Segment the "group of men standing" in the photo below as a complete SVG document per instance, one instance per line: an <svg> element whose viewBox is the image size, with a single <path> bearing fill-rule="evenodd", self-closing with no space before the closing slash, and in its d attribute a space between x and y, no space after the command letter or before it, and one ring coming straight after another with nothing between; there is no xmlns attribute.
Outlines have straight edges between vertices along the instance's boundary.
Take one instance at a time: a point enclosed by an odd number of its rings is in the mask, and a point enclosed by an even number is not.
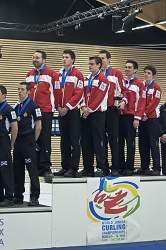
<svg viewBox="0 0 166 250"><path fill-rule="evenodd" d="M58 74L46 65L46 53L43 51L36 51L32 59L34 67L26 76L26 82L20 83L18 88L19 100L13 110L6 102L6 88L0 85L0 144L4 145L0 155L0 176L2 180L0 190L0 195L1 199L0 206L13 205L13 203L22 204L23 200L25 172L25 164L29 173L31 181L31 195L29 205L31 206L39 204L38 200L40 192L40 188L38 175L48 177L58 176L71 177L75 176L79 168L80 152L82 148L83 165L82 176L94 176L94 155L96 156L97 170L96 168L97 176L118 176L122 175L129 176L134 174L135 137L137 128L139 128L139 148L141 160L141 166L139 173L150 175L160 175L159 136L159 123L160 121L160 132L162 147L162 156L165 149L166 136L165 125L166 120L164 114L165 108L161 108L162 116L159 121L159 104L161 96L161 89L154 79L157 70L151 65L147 65L144 69L144 76L145 78L144 83L135 76L138 69L138 64L133 60L127 60L125 66L125 79L120 71L110 66L111 54L105 50L100 51L99 56L89 57L89 67L90 75L85 79L81 72L74 66L75 58L75 53L71 50L64 50L62 56L63 67ZM59 117L61 160L62 168L53 174L51 171L51 133L53 113L55 109L59 112ZM108 142L110 146L113 165L109 166L108 157ZM13 175L12 168L11 155L10 150L14 148L13 155L14 181L12 181ZM153 168L149 170L150 160L150 153L151 151L153 162ZM11 126L11 143L9 139L9 122ZM125 141L126 139L127 153L126 158L124 153ZM163 165L163 174L166 174L166 165ZM7 178L6 171L10 173Z"/></svg>

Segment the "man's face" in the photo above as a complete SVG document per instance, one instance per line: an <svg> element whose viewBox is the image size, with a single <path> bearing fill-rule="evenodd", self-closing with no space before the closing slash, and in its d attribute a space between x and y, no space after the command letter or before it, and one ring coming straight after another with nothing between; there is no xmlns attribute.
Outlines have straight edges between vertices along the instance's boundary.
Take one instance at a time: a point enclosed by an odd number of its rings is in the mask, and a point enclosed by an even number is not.
<svg viewBox="0 0 166 250"><path fill-rule="evenodd" d="M37 52L35 52L33 56L33 57L32 61L34 66L35 66L36 70L37 69L43 68L41 67L45 64L46 60L42 58L42 54Z"/></svg>
<svg viewBox="0 0 166 250"><path fill-rule="evenodd" d="M4 102L6 98L6 94L2 94L1 89L0 92L0 103Z"/></svg>
<svg viewBox="0 0 166 250"><path fill-rule="evenodd" d="M27 85L19 85L18 88L18 92L19 98L24 100L25 99L27 98L30 91L27 91L26 86Z"/></svg>
<svg viewBox="0 0 166 250"><path fill-rule="evenodd" d="M133 78L137 70L135 69L134 68L133 64L131 63L126 63L125 68L125 73L127 78Z"/></svg>
<svg viewBox="0 0 166 250"><path fill-rule="evenodd" d="M62 57L62 62L65 68L66 67L72 67L74 60L74 58L73 60L69 54L63 54Z"/></svg>
<svg viewBox="0 0 166 250"><path fill-rule="evenodd" d="M153 80L154 76L151 70L147 69L144 71L144 79L149 82L151 82Z"/></svg>
<svg viewBox="0 0 166 250"><path fill-rule="evenodd" d="M110 62L110 58L107 58L105 53L101 53L100 55L99 53L99 56L102 60L102 68L107 68L108 67Z"/></svg>
<svg viewBox="0 0 166 250"><path fill-rule="evenodd" d="M96 64L95 60L93 59L94 60L89 60L89 69L92 74L94 74L98 71L99 71L101 65L100 64Z"/></svg>

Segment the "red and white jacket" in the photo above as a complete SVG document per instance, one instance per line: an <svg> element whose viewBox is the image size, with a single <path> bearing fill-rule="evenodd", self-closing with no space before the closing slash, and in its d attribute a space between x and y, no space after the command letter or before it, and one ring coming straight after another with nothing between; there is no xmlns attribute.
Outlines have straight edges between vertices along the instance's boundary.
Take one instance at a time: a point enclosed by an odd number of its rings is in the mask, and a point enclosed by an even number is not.
<svg viewBox="0 0 166 250"><path fill-rule="evenodd" d="M64 68L61 69L56 82L55 83L54 93L55 97L55 105L56 109L59 107L65 107L69 110L76 110L80 108L80 104L83 98L83 81L84 81L82 73L77 69L73 66L72 65L72 69L68 76L67 74L66 80L64 86L64 88L62 88L62 75Z"/></svg>
<svg viewBox="0 0 166 250"><path fill-rule="evenodd" d="M121 94L123 86L122 79L123 81L123 76L120 70L111 67L111 70L108 76L107 77L110 87L109 85L108 98L108 104L107 102L108 107L110 106L114 106L115 101L114 98L117 94L117 93ZM106 72L104 72L102 73L106 74Z"/></svg>
<svg viewBox="0 0 166 250"><path fill-rule="evenodd" d="M83 101L81 105L81 107L88 107L90 110L90 112L101 111L103 111L102 112L107 110L107 105L108 93L109 83L107 79L104 74L100 71L99 71L97 75L94 78L92 82L92 87L89 95L88 90L88 80L90 76L90 74L84 81L84 96Z"/></svg>
<svg viewBox="0 0 166 250"><path fill-rule="evenodd" d="M46 66L46 67L40 76L38 81L37 88L34 88L35 84L36 86L34 79L34 73L35 69L32 69L26 76L26 82L28 82L30 84L31 88L30 94L29 95L30 99L36 102L39 106L41 110L41 112L54 112L54 101L55 103L54 96L54 87L55 79L57 74L53 69ZM36 72L36 76L37 78L39 73L37 70Z"/></svg>
<svg viewBox="0 0 166 250"><path fill-rule="evenodd" d="M155 83L151 86L146 94L146 107L144 112L144 116L145 115L149 118L158 118L159 116L159 105L161 97L161 93L162 94L160 86L155 82L153 82ZM145 86L147 92L148 83L147 85L145 81L143 81L143 82Z"/></svg>
<svg viewBox="0 0 166 250"><path fill-rule="evenodd" d="M130 114L134 115L134 119L141 120L142 117L145 111L146 101L146 96L145 87L142 81L141 82L138 78L133 79L135 78L129 80L125 79L123 81L123 96L122 100L124 100L126 104L124 108L124 109L121 110L121 114L128 115L126 114Z"/></svg>

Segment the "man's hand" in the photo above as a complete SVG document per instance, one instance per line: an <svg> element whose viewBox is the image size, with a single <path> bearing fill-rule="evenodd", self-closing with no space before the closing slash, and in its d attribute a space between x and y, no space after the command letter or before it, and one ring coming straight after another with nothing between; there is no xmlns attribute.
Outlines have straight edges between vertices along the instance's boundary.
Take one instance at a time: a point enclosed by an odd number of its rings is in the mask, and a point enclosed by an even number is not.
<svg viewBox="0 0 166 250"><path fill-rule="evenodd" d="M139 126L139 120L134 120L133 122L133 126L136 130Z"/></svg>
<svg viewBox="0 0 166 250"><path fill-rule="evenodd" d="M60 114L60 113L62 109L62 107L58 107L57 110L59 114Z"/></svg>
<svg viewBox="0 0 166 250"><path fill-rule="evenodd" d="M166 134L162 135L160 139L162 143L166 143Z"/></svg>
<svg viewBox="0 0 166 250"><path fill-rule="evenodd" d="M82 110L83 114L83 118L86 119L90 113L90 109L87 107L83 107Z"/></svg>
<svg viewBox="0 0 166 250"><path fill-rule="evenodd" d="M145 114L142 118L142 121L146 121L148 118Z"/></svg>
<svg viewBox="0 0 166 250"><path fill-rule="evenodd" d="M125 105L125 101L123 101L120 103L119 104L117 107L119 109L124 109Z"/></svg>
<svg viewBox="0 0 166 250"><path fill-rule="evenodd" d="M67 109L65 106L63 109L62 107L60 111L58 111L60 116L65 116L66 115L68 110Z"/></svg>

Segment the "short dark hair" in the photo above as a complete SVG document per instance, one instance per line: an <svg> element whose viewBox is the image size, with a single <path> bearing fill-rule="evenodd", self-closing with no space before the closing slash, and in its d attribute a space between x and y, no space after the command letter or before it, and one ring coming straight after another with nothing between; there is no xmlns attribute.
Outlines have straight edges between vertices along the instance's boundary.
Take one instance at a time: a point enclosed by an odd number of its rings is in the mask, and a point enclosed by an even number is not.
<svg viewBox="0 0 166 250"><path fill-rule="evenodd" d="M31 90L31 87L29 83L25 82L18 83L21 85L25 85L28 92L29 91Z"/></svg>
<svg viewBox="0 0 166 250"><path fill-rule="evenodd" d="M110 52L109 52L106 50L102 50L101 49L100 54L106 54L107 59L110 58L111 58L111 56Z"/></svg>
<svg viewBox="0 0 166 250"><path fill-rule="evenodd" d="M138 71L138 63L136 61L132 60L128 60L127 59L126 64L129 63L133 64L134 69L137 69Z"/></svg>
<svg viewBox="0 0 166 250"><path fill-rule="evenodd" d="M64 49L63 54L69 54L72 59L74 59L73 64L74 64L76 58L75 53L71 50L65 50Z"/></svg>
<svg viewBox="0 0 166 250"><path fill-rule="evenodd" d="M34 52L39 53L42 55L42 59L45 59L46 61L46 57L47 57L45 52L40 50L37 50Z"/></svg>
<svg viewBox="0 0 166 250"><path fill-rule="evenodd" d="M100 64L100 70L102 66L102 59L100 57L96 56L91 56L93 57L89 57L89 60L95 60L95 62L97 65Z"/></svg>
<svg viewBox="0 0 166 250"><path fill-rule="evenodd" d="M0 90L3 96L5 93L7 96L7 90L5 86L1 85L0 86Z"/></svg>
<svg viewBox="0 0 166 250"><path fill-rule="evenodd" d="M152 65L147 65L146 67L145 65L144 71L147 70L153 71L151 72L153 73L151 74L156 75L157 71L155 67Z"/></svg>

